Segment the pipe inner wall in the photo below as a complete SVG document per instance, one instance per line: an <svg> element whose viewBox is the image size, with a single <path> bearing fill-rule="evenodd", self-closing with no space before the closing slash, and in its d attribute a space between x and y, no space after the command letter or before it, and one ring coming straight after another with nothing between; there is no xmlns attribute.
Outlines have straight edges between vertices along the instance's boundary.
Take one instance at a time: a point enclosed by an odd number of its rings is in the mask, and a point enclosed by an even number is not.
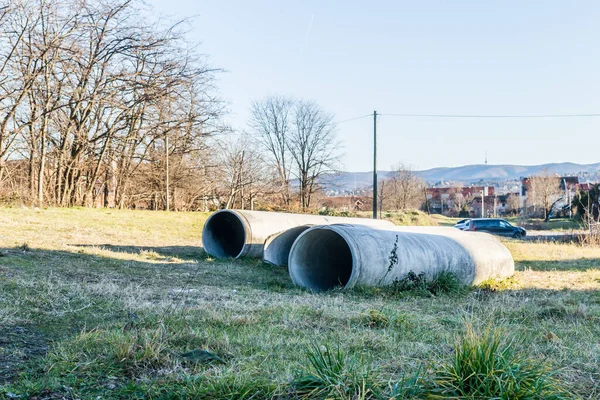
<svg viewBox="0 0 600 400"><path fill-rule="evenodd" d="M348 283L353 271L353 258L351 249L345 239L339 234L331 230L311 230L302 235L302 240L295 243L293 251L290 255L289 264L294 266L289 270L293 281L299 285L317 291L324 291L339 287L345 287Z"/></svg>
<svg viewBox="0 0 600 400"><path fill-rule="evenodd" d="M223 258L232 257L236 258L240 256L244 248L246 241L246 231L243 222L237 214L226 212L218 212L211 215L206 222L203 231L202 240L204 249L207 253L219 258Z"/></svg>

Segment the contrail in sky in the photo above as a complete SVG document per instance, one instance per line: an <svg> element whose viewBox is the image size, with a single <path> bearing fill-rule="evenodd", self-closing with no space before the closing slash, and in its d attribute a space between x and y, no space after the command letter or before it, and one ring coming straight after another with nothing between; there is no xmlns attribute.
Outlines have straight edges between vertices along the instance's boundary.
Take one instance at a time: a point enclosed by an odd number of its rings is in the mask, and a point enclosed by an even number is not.
<svg viewBox="0 0 600 400"><path fill-rule="evenodd" d="M306 47L307 41L311 31L312 25L314 20L315 14L313 13L311 17L309 25L304 39L304 43L301 49L300 55L303 55L304 49Z"/></svg>

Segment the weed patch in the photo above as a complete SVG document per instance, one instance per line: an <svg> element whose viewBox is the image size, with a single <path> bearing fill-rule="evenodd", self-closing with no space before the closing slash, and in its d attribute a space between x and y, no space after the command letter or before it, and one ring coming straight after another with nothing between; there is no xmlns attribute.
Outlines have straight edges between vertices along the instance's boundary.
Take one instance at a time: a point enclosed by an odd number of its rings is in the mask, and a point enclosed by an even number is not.
<svg viewBox="0 0 600 400"><path fill-rule="evenodd" d="M401 312L394 311L391 309L371 309L361 313L357 321L366 327L379 329L388 328L400 327L408 323L406 314Z"/></svg>
<svg viewBox="0 0 600 400"><path fill-rule="evenodd" d="M433 295L436 296L441 294L456 295L464 294L468 292L468 288L463 285L453 273L447 272L442 272L429 281L424 273L416 274L411 270L404 278L394 281L391 287L392 293L405 294L413 294L429 296Z"/></svg>

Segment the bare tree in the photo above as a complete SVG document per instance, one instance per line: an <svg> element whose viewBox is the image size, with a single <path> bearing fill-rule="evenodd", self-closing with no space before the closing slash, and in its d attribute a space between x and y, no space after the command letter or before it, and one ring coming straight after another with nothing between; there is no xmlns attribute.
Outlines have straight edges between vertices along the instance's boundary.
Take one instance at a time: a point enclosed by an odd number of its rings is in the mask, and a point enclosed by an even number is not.
<svg viewBox="0 0 600 400"><path fill-rule="evenodd" d="M451 194L450 198L452 201L452 206L454 213L458 216L463 217L468 214L469 210L468 209L472 201L472 196L465 196L461 191Z"/></svg>
<svg viewBox="0 0 600 400"><path fill-rule="evenodd" d="M10 1L0 9L0 185L3 179L7 160L15 149L13 145L18 138L20 131L27 126L27 122L16 118L19 109L26 100L41 70L41 60L36 57L24 55L22 50L25 46L25 42L39 24L40 14L35 11L34 4L24 1Z"/></svg>
<svg viewBox="0 0 600 400"><path fill-rule="evenodd" d="M222 174L223 192L225 199L225 208L233 208L237 203L241 209L254 208L254 199L258 193L263 192L268 185L268 179L265 173L264 163L260 153L254 144L248 138L244 136L233 141L229 141L221 144L220 161Z"/></svg>
<svg viewBox="0 0 600 400"><path fill-rule="evenodd" d="M272 96L253 103L250 110L251 114L251 118L249 124L251 131L259 138L267 152L269 160L275 169L277 175L279 186L279 191L282 201L285 206L289 206L290 202L290 187L289 189L291 166L291 157L289 149L289 144L292 127L293 111L294 101L285 97Z"/></svg>
<svg viewBox="0 0 600 400"><path fill-rule="evenodd" d="M377 196L379 201L379 217L381 220L383 213L384 209L388 210L389 204L389 197L391 193L390 185L386 185L387 180L383 179L378 181L378 192Z"/></svg>
<svg viewBox="0 0 600 400"><path fill-rule="evenodd" d="M305 210L310 207L312 195L318 189L318 178L324 174L333 171L339 159L339 146L335 138L335 126L332 121L334 116L323 111L317 103L310 101L297 101L294 108L294 128L288 142L289 149L296 166L294 173L299 180L300 198L301 208Z"/></svg>
<svg viewBox="0 0 600 400"><path fill-rule="evenodd" d="M178 23L169 26L148 22L140 10L141 2L137 0L9 0L6 6L0 6L0 183L9 161L16 167L27 166L29 196L41 205L46 201L58 205L85 205L130 206L139 201L167 204L172 197L168 189L181 193L184 187L190 188L185 197L194 202L214 189L214 180L209 177L206 137L223 130L218 121L224 110L214 90L214 75L218 70L209 67L204 57L188 46ZM212 187L199 183L194 173L198 168Z"/></svg>
<svg viewBox="0 0 600 400"><path fill-rule="evenodd" d="M553 209L558 202L563 199L564 192L560 187L560 180L558 177L550 175L546 170L540 175L529 178L530 190L530 196L531 202L534 206L542 208L544 212L544 219L546 223L549 219Z"/></svg>
<svg viewBox="0 0 600 400"><path fill-rule="evenodd" d="M521 199L519 195L517 194L512 193L508 195L507 200L507 204L509 211L510 212L514 214L518 214L521 206Z"/></svg>
<svg viewBox="0 0 600 400"><path fill-rule="evenodd" d="M390 200L394 209L401 210L412 208L418 208L422 203L422 192L425 185L422 179L409 168L401 164L395 167L389 180L392 193L390 196Z"/></svg>
<svg viewBox="0 0 600 400"><path fill-rule="evenodd" d="M335 138L335 127L333 123L333 116L327 113L316 103L311 101L295 100L286 97L272 96L253 103L251 107L251 118L249 124L251 130L260 140L267 154L267 158L275 171L279 188L279 192L283 205L289 207L291 198L290 187L290 179L292 175L298 179L300 204L304 210L310 207L313 196L318 189L318 178L326 173L334 171L339 155L339 146Z"/></svg>

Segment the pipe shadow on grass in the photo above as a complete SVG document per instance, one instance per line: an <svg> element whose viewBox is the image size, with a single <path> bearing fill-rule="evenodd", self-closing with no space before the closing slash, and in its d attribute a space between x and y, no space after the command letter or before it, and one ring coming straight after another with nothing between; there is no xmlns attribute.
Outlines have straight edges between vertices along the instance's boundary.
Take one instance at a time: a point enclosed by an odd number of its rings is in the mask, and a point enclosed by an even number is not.
<svg viewBox="0 0 600 400"><path fill-rule="evenodd" d="M600 258L576 258L578 259L562 260L531 260L515 262L515 269L518 271L530 270L535 271L561 271L584 272L588 270L600 270Z"/></svg>
<svg viewBox="0 0 600 400"><path fill-rule="evenodd" d="M212 259L200 247L186 246L173 246L155 247L120 245L71 245L81 249L72 251L39 249L18 247L12 248L0 248L0 273L13 274L19 266L27 268L26 274L32 271L59 273L68 279L79 278L81 283L109 279L117 282L141 284L156 287L180 288L183 284L195 286L207 286L232 289L241 286L257 289L268 289L272 286L292 287L286 268L273 267L257 259ZM95 249L104 250L102 254L89 254ZM127 258L127 254L135 256Z"/></svg>
<svg viewBox="0 0 600 400"><path fill-rule="evenodd" d="M141 254L145 252L154 252L166 258L174 257L198 260L205 259L208 255L201 246L167 246L159 247L143 246L125 245L103 244L91 245L93 244L70 244L71 246L83 248L97 248L114 252L122 253Z"/></svg>

